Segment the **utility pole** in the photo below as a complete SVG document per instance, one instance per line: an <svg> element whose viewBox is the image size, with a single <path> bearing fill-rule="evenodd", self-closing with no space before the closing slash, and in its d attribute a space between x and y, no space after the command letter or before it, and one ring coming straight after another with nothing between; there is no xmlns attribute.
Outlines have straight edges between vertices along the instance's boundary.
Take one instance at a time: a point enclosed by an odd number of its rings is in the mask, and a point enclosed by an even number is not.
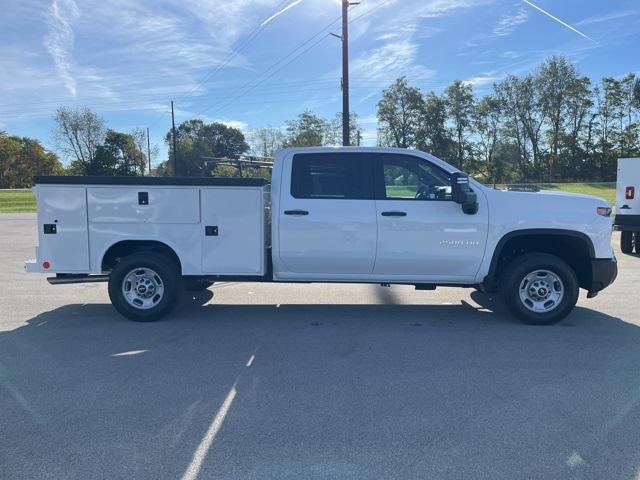
<svg viewBox="0 0 640 480"><path fill-rule="evenodd" d="M149 129L147 126L147 138L148 156L148 160L149 176L151 176L151 161L150 142Z"/></svg>
<svg viewBox="0 0 640 480"><path fill-rule="evenodd" d="M348 57L349 53L348 34L348 14L349 0L342 0L342 78L342 89L343 101L342 116L343 138L343 146L350 146L350 123L349 100L349 61Z"/></svg>
<svg viewBox="0 0 640 480"><path fill-rule="evenodd" d="M171 104L172 127L173 152L174 160L174 176L177 176L178 169L177 168L177 148L176 133L175 124L174 107L174 103L172 99Z"/></svg>

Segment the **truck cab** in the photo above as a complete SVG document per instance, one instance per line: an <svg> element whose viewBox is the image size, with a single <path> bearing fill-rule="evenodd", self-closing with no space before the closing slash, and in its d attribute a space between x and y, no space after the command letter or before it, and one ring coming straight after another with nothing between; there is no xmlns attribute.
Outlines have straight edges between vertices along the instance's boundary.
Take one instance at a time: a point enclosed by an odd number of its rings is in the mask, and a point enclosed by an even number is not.
<svg viewBox="0 0 640 480"><path fill-rule="evenodd" d="M261 179L53 177L36 178L39 238L38 258L25 264L29 271L56 273L50 283L108 281L111 300L118 311L133 320L155 320L169 313L184 286L204 289L216 281L322 282L349 282L415 285L417 290L433 290L438 286L472 287L489 292L500 291L514 314L528 323L545 324L557 322L569 313L577 301L579 287L593 297L615 279L617 268L611 244L611 209L607 202L596 197L548 192L508 192L489 188L428 153L405 149L344 147L283 149L276 155L270 184Z"/></svg>

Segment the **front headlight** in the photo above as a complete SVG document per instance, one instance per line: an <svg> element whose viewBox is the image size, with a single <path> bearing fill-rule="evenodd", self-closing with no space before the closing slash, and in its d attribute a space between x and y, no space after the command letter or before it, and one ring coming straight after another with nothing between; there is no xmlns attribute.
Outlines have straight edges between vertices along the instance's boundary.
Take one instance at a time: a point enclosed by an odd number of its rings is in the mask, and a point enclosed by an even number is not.
<svg viewBox="0 0 640 480"><path fill-rule="evenodd" d="M612 208L610 207L597 207L596 213L601 216L610 217L612 213Z"/></svg>

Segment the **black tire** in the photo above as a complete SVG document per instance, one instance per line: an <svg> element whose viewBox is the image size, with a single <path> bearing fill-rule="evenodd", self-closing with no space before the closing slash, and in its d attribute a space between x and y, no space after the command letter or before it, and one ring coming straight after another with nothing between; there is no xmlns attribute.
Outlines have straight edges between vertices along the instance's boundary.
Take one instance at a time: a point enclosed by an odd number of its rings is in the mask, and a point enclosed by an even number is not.
<svg viewBox="0 0 640 480"><path fill-rule="evenodd" d="M635 253L639 255L640 255L640 232L635 232L634 235L634 243Z"/></svg>
<svg viewBox="0 0 640 480"><path fill-rule="evenodd" d="M184 289L187 291L203 291L207 289L212 286L216 282L206 280L202 280L198 278L189 277L185 277L183 280Z"/></svg>
<svg viewBox="0 0 640 480"><path fill-rule="evenodd" d="M623 254L629 254L633 253L633 232L627 231L621 231L621 238L620 247Z"/></svg>
<svg viewBox="0 0 640 480"><path fill-rule="evenodd" d="M506 268L500 280L501 289L506 305L515 316L525 323L535 325L550 325L558 322L567 316L577 303L579 288L579 283L573 270L565 261L554 255L543 253L527 253L512 260ZM562 283L557 285L563 289L563 295L556 305L551 304L552 310L541 312L535 312L529 309L521 298L521 290L525 285L525 280L527 276L539 270L550 272L559 278ZM531 289L532 283L527 284Z"/></svg>
<svg viewBox="0 0 640 480"><path fill-rule="evenodd" d="M115 267L110 275L108 287L109 295L114 308L122 315L131 320L141 322L149 322L158 320L168 315L178 302L179 294L182 290L182 277L179 273L179 267L168 258L159 254L147 252L138 252L130 255L122 259ZM133 306L125 297L124 280L137 269L144 273L144 269L156 274L151 279L152 283L163 286L162 294L154 305L144 309ZM153 298L149 301L153 303Z"/></svg>

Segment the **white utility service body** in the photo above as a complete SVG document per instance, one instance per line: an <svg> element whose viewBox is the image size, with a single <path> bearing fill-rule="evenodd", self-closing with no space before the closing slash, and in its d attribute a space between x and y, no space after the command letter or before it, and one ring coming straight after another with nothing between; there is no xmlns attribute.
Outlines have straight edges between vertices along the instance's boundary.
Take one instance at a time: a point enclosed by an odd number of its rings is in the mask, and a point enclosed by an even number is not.
<svg viewBox="0 0 640 480"><path fill-rule="evenodd" d="M634 249L637 254L640 254L640 158L620 158L618 162L616 194L616 214L614 222L614 229L621 231L621 250L625 253L632 253Z"/></svg>
<svg viewBox="0 0 640 480"><path fill-rule="evenodd" d="M129 254L147 250L166 257L184 279L208 281L353 282L414 284L419 289L432 289L439 285L474 286L490 291L499 288L499 279L516 255L539 253L557 256L572 267L578 285L594 295L614 280L617 271L611 243L611 211L606 201L592 196L547 192L508 192L488 188L428 153L404 149L347 147L339 148L298 148L281 150L275 157L271 185L262 179L57 177L36 178L39 243L36 259L26 263L27 271L58 274L52 283L72 283L78 281L109 280L120 261ZM536 314L532 305L542 300L534 296L529 309Z"/></svg>

